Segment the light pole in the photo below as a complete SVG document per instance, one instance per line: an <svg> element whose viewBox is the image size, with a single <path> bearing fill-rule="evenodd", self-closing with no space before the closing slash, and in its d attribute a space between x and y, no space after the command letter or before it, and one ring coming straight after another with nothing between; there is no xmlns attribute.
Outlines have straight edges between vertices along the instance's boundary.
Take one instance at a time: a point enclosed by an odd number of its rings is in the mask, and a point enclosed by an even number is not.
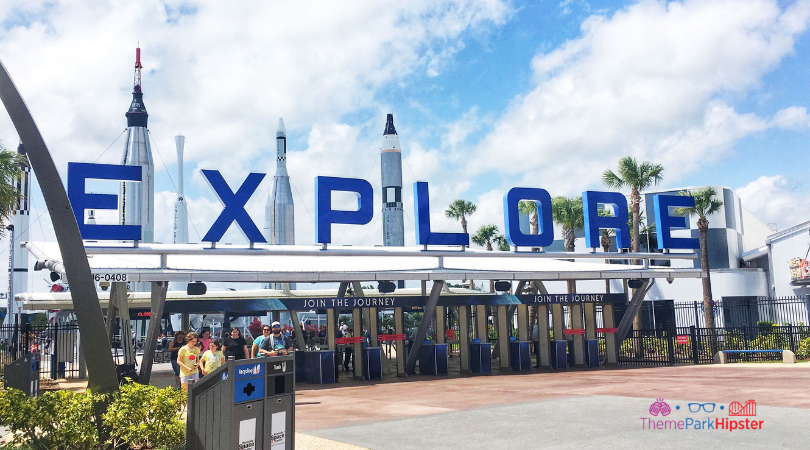
<svg viewBox="0 0 810 450"><path fill-rule="evenodd" d="M12 324L12 311L14 291L13 287L14 273L14 225L7 225L6 228L10 233L10 261L8 299L7 303L6 324Z"/></svg>

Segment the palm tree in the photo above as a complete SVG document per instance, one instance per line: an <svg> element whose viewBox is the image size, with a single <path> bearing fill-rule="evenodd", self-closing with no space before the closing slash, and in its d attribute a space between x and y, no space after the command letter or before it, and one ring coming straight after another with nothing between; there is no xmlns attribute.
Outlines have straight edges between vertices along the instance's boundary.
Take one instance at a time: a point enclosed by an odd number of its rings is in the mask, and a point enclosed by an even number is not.
<svg viewBox="0 0 810 450"><path fill-rule="evenodd" d="M602 176L602 181L604 185L610 188L618 189L630 187L631 191L630 202L632 214L632 229L631 252L639 252L639 232L641 191L653 185L657 185L662 180L663 166L659 164L655 164L645 161L640 164L635 158L629 157L624 157L619 160L619 169L617 174L610 170L606 170Z"/></svg>
<svg viewBox="0 0 810 450"><path fill-rule="evenodd" d="M606 170L602 176L602 181L605 186L616 189L631 188L630 204L632 213L631 244L631 252L638 252L640 236L639 232L641 191L653 185L657 185L662 180L663 166L646 161L639 163L635 158L627 156L620 159L618 175L611 170ZM633 323L636 330L641 328L641 317L637 312Z"/></svg>
<svg viewBox="0 0 810 450"><path fill-rule="evenodd" d="M480 246L485 247L487 251L493 251L493 242L501 248L501 243L506 243L505 239L502 235L498 234L498 226L491 224L481 225L476 234L471 237L473 243ZM490 292L494 292L494 280L490 280ZM508 242L506 245L508 251Z"/></svg>
<svg viewBox="0 0 810 450"><path fill-rule="evenodd" d="M520 201L518 207L519 213L529 215L530 219L530 234L535 235L539 233L539 229L537 211L537 206L536 202L532 201Z"/></svg>
<svg viewBox="0 0 810 450"><path fill-rule="evenodd" d="M19 200L22 194L17 186L17 181L21 178L22 174L21 167L27 165L27 161L25 157L17 152L6 150L0 142L0 222L8 222L15 211ZM0 227L3 231L6 227Z"/></svg>
<svg viewBox="0 0 810 450"><path fill-rule="evenodd" d="M497 245L499 251L510 251L511 249L509 244L504 235L499 234L493 238L493 242Z"/></svg>
<svg viewBox="0 0 810 450"><path fill-rule="evenodd" d="M474 203L462 199L458 199L451 203L445 213L446 216L461 221L461 225L464 233L467 234L467 223L466 218L476 211L477 207Z"/></svg>
<svg viewBox="0 0 810 450"><path fill-rule="evenodd" d="M570 198L559 196L552 199L552 215L554 222L562 227L562 235L566 252L573 252L575 245L575 231L584 228L582 197L570 197ZM576 293L575 280L568 280L568 294Z"/></svg>
<svg viewBox="0 0 810 450"><path fill-rule="evenodd" d="M699 231L701 269L706 277L702 279L703 289L703 299L705 323L706 327L712 329L715 327L710 276L709 268L707 235L709 222L706 217L719 212L724 203L715 197L717 193L715 189L711 187L707 187L691 191L681 191L679 195L694 197L695 206L691 208L675 208L675 213L681 215L694 216L698 216L697 226Z"/></svg>
<svg viewBox="0 0 810 450"><path fill-rule="evenodd" d="M471 239L473 243L480 246L485 247L487 251L492 251L493 249L492 243L495 242L498 236L498 226L491 224L483 225L478 229L475 235L472 236Z"/></svg>

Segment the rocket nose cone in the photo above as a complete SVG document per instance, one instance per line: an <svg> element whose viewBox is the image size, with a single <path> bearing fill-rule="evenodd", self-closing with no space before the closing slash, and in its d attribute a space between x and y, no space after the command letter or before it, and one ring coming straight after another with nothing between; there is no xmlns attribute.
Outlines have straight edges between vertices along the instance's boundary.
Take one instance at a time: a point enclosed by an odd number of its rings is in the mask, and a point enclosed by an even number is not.
<svg viewBox="0 0 810 450"><path fill-rule="evenodd" d="M286 129L283 120L283 118L279 118L278 125L277 133L286 133Z"/></svg>
<svg viewBox="0 0 810 450"><path fill-rule="evenodd" d="M398 134L397 133L394 126L393 119L393 114L387 114L387 119L385 131L384 130L384 135L394 134Z"/></svg>

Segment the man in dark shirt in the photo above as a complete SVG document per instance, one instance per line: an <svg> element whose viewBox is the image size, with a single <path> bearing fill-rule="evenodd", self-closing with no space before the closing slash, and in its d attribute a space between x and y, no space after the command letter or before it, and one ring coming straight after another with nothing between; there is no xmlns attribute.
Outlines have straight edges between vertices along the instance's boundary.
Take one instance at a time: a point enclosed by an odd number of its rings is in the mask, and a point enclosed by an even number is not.
<svg viewBox="0 0 810 450"><path fill-rule="evenodd" d="M289 355L293 350L292 340L281 331L281 326L279 322L273 322L271 326L272 334L268 337L263 339L259 352L263 356L276 356Z"/></svg>

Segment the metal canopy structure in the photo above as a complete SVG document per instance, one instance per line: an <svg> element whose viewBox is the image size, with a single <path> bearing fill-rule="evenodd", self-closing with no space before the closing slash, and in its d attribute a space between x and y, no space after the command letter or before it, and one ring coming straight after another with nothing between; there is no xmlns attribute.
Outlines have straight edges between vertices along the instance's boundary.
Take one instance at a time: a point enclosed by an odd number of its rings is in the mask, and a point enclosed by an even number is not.
<svg viewBox="0 0 810 450"><path fill-rule="evenodd" d="M593 280L647 278L701 278L701 269L692 269L650 266L649 260L696 259L695 253L637 253L494 252L469 249L462 251L411 248L345 247L322 249L318 247L266 245L252 247L235 245L212 247L196 244L177 245L173 244L105 245L86 243L85 248L93 275L126 274L126 281L143 282L165 281L174 282L250 282L254 283L309 282L313 283L363 281L492 279L499 280ZM51 270L62 273L61 256L56 243L28 242L23 244L37 260L45 262ZM605 260L619 261L640 260L644 264L604 264ZM575 261L565 259L575 257Z"/></svg>
<svg viewBox="0 0 810 450"><path fill-rule="evenodd" d="M696 253L632 253L494 252L461 248L457 250L421 248L343 247L316 247L275 245L223 246L192 244L99 244L85 241L85 250L94 281L111 281L116 292L126 289L125 282L152 282L149 300L151 317L162 317L167 310L167 282L312 283L340 283L336 297L342 300L351 282L358 297L367 298L359 282L412 280L433 281L429 296L424 283L420 294L425 317L434 317L448 280L481 279L517 281L519 286L528 281L542 285L542 281L636 279L641 286L633 293L628 310L635 311L639 307L648 287L657 278L701 278L703 274L700 269L667 267L650 265L653 260L697 259ZM171 293L172 302L185 303L185 308L216 309L234 307L250 310L278 310L286 305L292 317L299 308L289 306L295 297L318 297L311 291L301 290L295 293L285 289L281 291L266 290L236 291L210 294L209 304L204 296L186 300L181 293ZM59 273L64 272L58 244L26 242L22 245L37 259L37 265ZM418 352L426 335L430 321L422 320L406 362L398 357L397 366L413 374ZM151 321L140 377L143 382L148 382L158 329L158 321ZM111 318L122 302L126 311L138 298L146 294L110 295L107 318ZM19 298L27 310L47 304L46 294L23 294ZM626 315L619 326L619 343L629 328L631 317ZM51 299L61 300L62 308L70 307L71 297ZM353 317L356 328L361 326L359 317ZM501 341L503 354L507 353L506 341ZM355 351L360 353L362 344L355 344ZM363 377L355 366L355 377Z"/></svg>

